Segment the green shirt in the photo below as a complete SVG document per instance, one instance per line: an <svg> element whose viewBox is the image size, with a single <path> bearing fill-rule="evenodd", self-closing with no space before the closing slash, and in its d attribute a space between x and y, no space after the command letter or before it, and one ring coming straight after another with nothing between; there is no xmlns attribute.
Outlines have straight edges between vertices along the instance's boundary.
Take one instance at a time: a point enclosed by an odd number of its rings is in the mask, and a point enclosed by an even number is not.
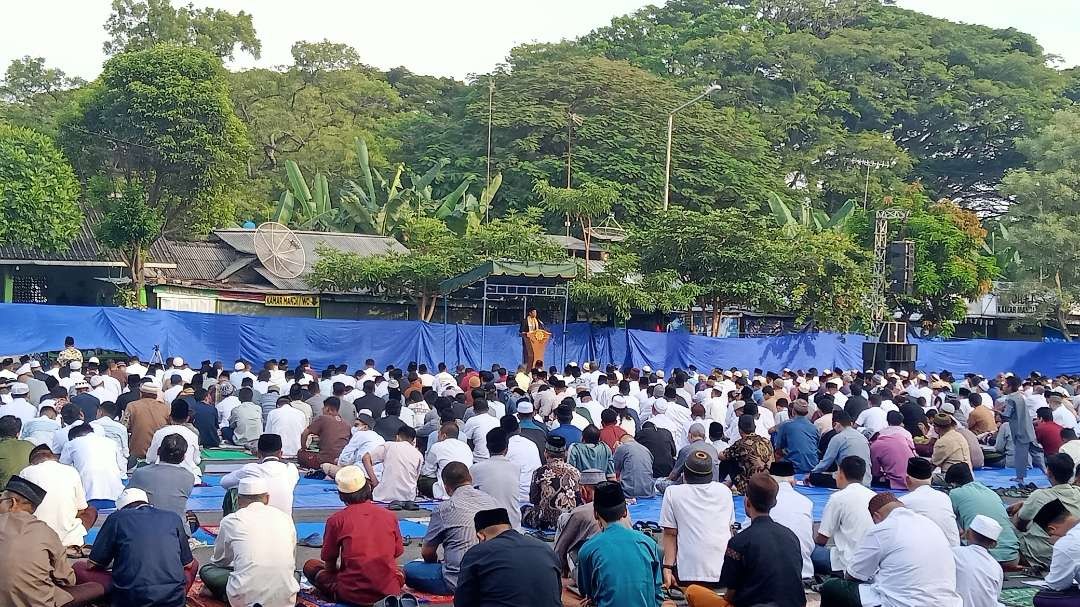
<svg viewBox="0 0 1080 607"><path fill-rule="evenodd" d="M998 522L1003 527L996 547L988 552L999 562L1011 562L1019 556L1019 542L1002 500L995 492L979 482L975 481L953 489L948 493L960 528L966 531L976 515L984 515Z"/></svg>
<svg viewBox="0 0 1080 607"><path fill-rule="evenodd" d="M1028 561L1032 564L1048 570L1050 564L1053 547L1045 531L1039 526L1031 522L1043 506L1055 499L1060 500L1072 516L1080 517L1080 487L1069 484L1062 484L1048 488L1035 490L1027 499L1017 514L1019 519L1028 522L1028 529L1022 533L1023 552Z"/></svg>
<svg viewBox="0 0 1080 607"><path fill-rule="evenodd" d="M10 477L16 475L29 465L29 454L35 445L28 441L12 438L0 439L0 489L5 487Z"/></svg>
<svg viewBox="0 0 1080 607"><path fill-rule="evenodd" d="M621 524L609 524L607 528L586 541L579 550L577 572L578 587L582 594L591 599L594 607L623 607L629 605L659 607L663 602L661 586L663 577L661 558L656 543L648 537Z"/></svg>

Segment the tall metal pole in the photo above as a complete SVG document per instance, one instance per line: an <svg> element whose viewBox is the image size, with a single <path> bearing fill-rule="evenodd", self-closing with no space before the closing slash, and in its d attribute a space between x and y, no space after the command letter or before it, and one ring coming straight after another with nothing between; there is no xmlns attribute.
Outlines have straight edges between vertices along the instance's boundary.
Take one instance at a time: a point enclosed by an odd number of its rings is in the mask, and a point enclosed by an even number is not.
<svg viewBox="0 0 1080 607"><path fill-rule="evenodd" d="M489 79L489 104L487 136L486 176L485 183L485 187L489 186L491 182L491 159L492 137L493 107L493 97L495 89L493 75ZM490 204L485 210L485 221L490 221Z"/></svg>
<svg viewBox="0 0 1080 607"><path fill-rule="evenodd" d="M663 199L663 209L667 211L669 204L670 179L674 115L680 111L702 99L712 93L721 90L720 86L716 84L712 84L705 89L702 93L668 113L668 123L665 170L665 183Z"/></svg>
<svg viewBox="0 0 1080 607"><path fill-rule="evenodd" d="M483 367L486 330L486 316L488 293L488 283L486 277L483 284L483 290L482 329L481 338L480 359L477 365L481 368Z"/></svg>
<svg viewBox="0 0 1080 607"><path fill-rule="evenodd" d="M668 114L666 151L665 174L665 181L663 203L663 210L667 210L669 206L670 174L671 166L673 127L674 112Z"/></svg>

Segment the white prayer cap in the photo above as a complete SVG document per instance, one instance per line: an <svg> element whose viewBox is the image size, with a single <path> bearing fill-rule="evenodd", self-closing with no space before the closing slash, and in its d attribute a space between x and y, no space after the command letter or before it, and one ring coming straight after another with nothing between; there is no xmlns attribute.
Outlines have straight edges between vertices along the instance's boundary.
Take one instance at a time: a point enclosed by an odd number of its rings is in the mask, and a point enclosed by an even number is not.
<svg viewBox="0 0 1080 607"><path fill-rule="evenodd" d="M93 375L89 380L89 385L93 387L99 387L103 382L103 378L99 375Z"/></svg>
<svg viewBox="0 0 1080 607"><path fill-rule="evenodd" d="M355 493L360 490L366 485L367 481L365 474L360 468L354 465L341 467L335 475L335 481L339 492L347 494Z"/></svg>
<svg viewBox="0 0 1080 607"><path fill-rule="evenodd" d="M652 405L653 409L656 414L664 414L668 409L669 405L668 401L662 398L659 398L654 401Z"/></svg>
<svg viewBox="0 0 1080 607"><path fill-rule="evenodd" d="M16 396L27 395L29 392L29 386L25 384L20 382L15 383L11 384L11 395Z"/></svg>
<svg viewBox="0 0 1080 607"><path fill-rule="evenodd" d="M807 388L811 392L817 392L820 388L820 383L818 379L813 379L805 383Z"/></svg>
<svg viewBox="0 0 1080 607"><path fill-rule="evenodd" d="M643 365L641 369L644 373L650 373L652 372L652 368L648 365Z"/></svg>
<svg viewBox="0 0 1080 607"><path fill-rule="evenodd" d="M923 380L923 381L927 380L927 376L923 373L919 372L916 376L918 380Z"/></svg>
<svg viewBox="0 0 1080 607"><path fill-rule="evenodd" d="M663 370L661 369L656 371L656 376L659 378L663 378L665 374Z"/></svg>
<svg viewBox="0 0 1080 607"><path fill-rule="evenodd" d="M887 374L895 374L895 369L891 368L888 368L886 371Z"/></svg>
<svg viewBox="0 0 1080 607"><path fill-rule="evenodd" d="M626 398L621 394L619 395L614 395L611 399L611 407L618 409L625 409L627 405L626 404Z"/></svg>
<svg viewBox="0 0 1080 607"><path fill-rule="evenodd" d="M946 402L940 408L941 413L951 414L955 414L956 412L954 405L950 403Z"/></svg>
<svg viewBox="0 0 1080 607"><path fill-rule="evenodd" d="M38 407L38 413L40 414L43 409L47 407L52 408L56 411L55 400L53 399L42 399Z"/></svg>
<svg viewBox="0 0 1080 607"><path fill-rule="evenodd" d="M79 381L74 384L74 388L77 389L88 389L90 388L90 384L85 381Z"/></svg>
<svg viewBox="0 0 1080 607"><path fill-rule="evenodd" d="M140 392L153 394L158 392L162 386L155 381L148 381L140 384Z"/></svg>
<svg viewBox="0 0 1080 607"><path fill-rule="evenodd" d="M98 364L100 362L98 358L96 356L88 359L88 363Z"/></svg>
<svg viewBox="0 0 1080 607"><path fill-rule="evenodd" d="M266 480L260 477L248 477L239 481L238 490L238 495L251 496L266 495L269 491L268 485Z"/></svg>
<svg viewBox="0 0 1080 607"><path fill-rule="evenodd" d="M73 361L69 363L69 369L73 370L77 370L81 369L82 365L83 364L79 361Z"/></svg>
<svg viewBox="0 0 1080 607"><path fill-rule="evenodd" d="M173 366L178 368L183 366L185 362L183 358L178 356L174 357L172 362Z"/></svg>
<svg viewBox="0 0 1080 607"><path fill-rule="evenodd" d="M996 541L1002 531L1002 526L995 520L985 515L979 514L974 517L970 523L969 528L979 534L991 540Z"/></svg>
<svg viewBox="0 0 1080 607"><path fill-rule="evenodd" d="M144 502L149 503L149 498L144 490L136 488L129 488L124 490L116 500L115 505L117 510L120 510L133 503L140 502Z"/></svg>
<svg viewBox="0 0 1080 607"><path fill-rule="evenodd" d="M839 378L833 378L827 381L828 384L838 387L842 387L843 383L843 380Z"/></svg>
<svg viewBox="0 0 1080 607"><path fill-rule="evenodd" d="M728 370L723 371L723 375L724 377L729 379L732 378L732 372Z"/></svg>
<svg viewBox="0 0 1080 607"><path fill-rule="evenodd" d="M901 370L899 373L900 377L905 379L909 377L909 374L907 370Z"/></svg>
<svg viewBox="0 0 1080 607"><path fill-rule="evenodd" d="M32 372L30 364L24 364L16 370L16 376L20 375L29 374Z"/></svg>
<svg viewBox="0 0 1080 607"><path fill-rule="evenodd" d="M743 377L743 375L742 371L735 371L733 374L735 378L739 378Z"/></svg>
<svg viewBox="0 0 1080 607"><path fill-rule="evenodd" d="M532 402L526 399L522 399L517 403L516 408L516 412L519 414L532 414L534 411L534 406Z"/></svg>
<svg viewBox="0 0 1080 607"><path fill-rule="evenodd" d="M578 367L578 363L576 361L572 361L568 363L568 366L573 368Z"/></svg>
<svg viewBox="0 0 1080 607"><path fill-rule="evenodd" d="M35 368L41 368L41 362L35 359L30 361L29 365L32 369Z"/></svg>
<svg viewBox="0 0 1080 607"><path fill-rule="evenodd" d="M242 362L236 362L234 365L234 370L237 371L243 371L246 367L244 363Z"/></svg>
<svg viewBox="0 0 1080 607"><path fill-rule="evenodd" d="M358 411L357 410L357 415L363 415L372 416L372 411L369 409L365 408Z"/></svg>

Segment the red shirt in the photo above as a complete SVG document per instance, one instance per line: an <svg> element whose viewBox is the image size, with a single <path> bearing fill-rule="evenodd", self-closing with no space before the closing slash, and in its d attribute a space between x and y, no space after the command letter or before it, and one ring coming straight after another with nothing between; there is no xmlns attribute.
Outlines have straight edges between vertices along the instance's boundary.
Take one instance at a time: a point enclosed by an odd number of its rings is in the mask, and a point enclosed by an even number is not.
<svg viewBox="0 0 1080 607"><path fill-rule="evenodd" d="M617 424L613 424L608 426L604 426L600 431L599 437L602 442L608 445L613 453L618 446L621 437L628 433Z"/></svg>
<svg viewBox="0 0 1080 607"><path fill-rule="evenodd" d="M403 554L403 542L397 519L392 513L370 502L350 505L330 517L326 523L321 557L331 571L336 571L335 590L338 600L360 604L372 604L389 595L400 595L405 578L395 559Z"/></svg>
<svg viewBox="0 0 1080 607"><path fill-rule="evenodd" d="M1037 440L1042 446L1046 456L1057 454L1064 442L1060 435L1062 427L1054 421L1044 421L1040 420L1035 427L1035 435Z"/></svg>

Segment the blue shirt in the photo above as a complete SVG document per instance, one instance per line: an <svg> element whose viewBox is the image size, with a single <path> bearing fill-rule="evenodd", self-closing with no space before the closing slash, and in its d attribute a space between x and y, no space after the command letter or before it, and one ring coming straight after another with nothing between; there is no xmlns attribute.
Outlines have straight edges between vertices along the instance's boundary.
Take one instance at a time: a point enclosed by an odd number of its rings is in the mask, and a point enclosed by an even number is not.
<svg viewBox="0 0 1080 607"><path fill-rule="evenodd" d="M550 431L549 435L561 436L565 439L567 447L575 443L580 443L582 434L581 430L568 423L566 424L562 424L557 428Z"/></svg>
<svg viewBox="0 0 1080 607"><path fill-rule="evenodd" d="M817 428L810 422L806 416L798 415L780 425L774 437L775 448L786 450L786 459L792 462L795 467L796 472L800 474L810 472L818 463L818 447L819 436Z"/></svg>
<svg viewBox="0 0 1080 607"><path fill-rule="evenodd" d="M862 433L849 426L833 436L829 443L825 453L818 464L814 467L813 472L824 472L834 463L838 465L840 461L849 456L858 456L866 462L866 470L861 483L866 486L870 486L871 478L870 454L868 441Z"/></svg>
<svg viewBox="0 0 1080 607"><path fill-rule="evenodd" d="M629 605L657 607L663 603L662 582L662 563L656 543L648 537L621 524L609 524L605 529L585 542L578 551L577 581L581 594L591 599L595 607L623 607Z"/></svg>
<svg viewBox="0 0 1080 607"><path fill-rule="evenodd" d="M103 567L112 566L113 588L111 594L113 607L143 607L149 605L160 607L183 607L186 602L186 581L184 567L193 560L183 523L177 514L148 505L120 509L107 517L95 541L89 557L92 562Z"/></svg>

